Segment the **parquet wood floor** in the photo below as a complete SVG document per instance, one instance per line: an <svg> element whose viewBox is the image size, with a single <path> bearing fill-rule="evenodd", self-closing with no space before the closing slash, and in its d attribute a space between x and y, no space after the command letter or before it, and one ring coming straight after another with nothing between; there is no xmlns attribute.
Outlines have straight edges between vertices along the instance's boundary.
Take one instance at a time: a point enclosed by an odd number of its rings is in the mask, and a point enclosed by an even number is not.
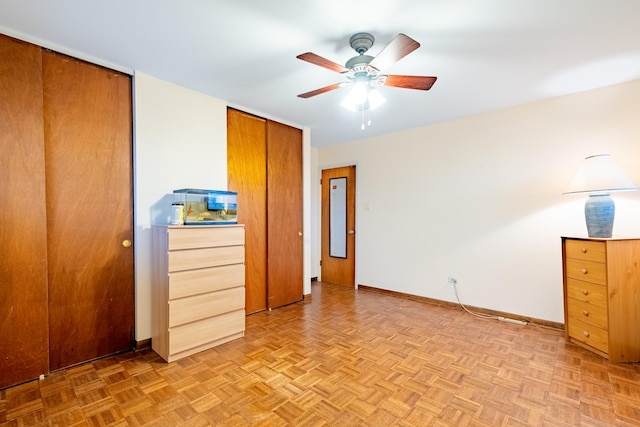
<svg viewBox="0 0 640 427"><path fill-rule="evenodd" d="M640 364L615 364L564 341L563 331L477 319L457 309L435 306L388 295L327 284L312 285L312 300L248 316L246 337L167 365L149 349L98 360L54 373L43 379L0 391L0 425L15 426L369 426L640 426Z"/></svg>

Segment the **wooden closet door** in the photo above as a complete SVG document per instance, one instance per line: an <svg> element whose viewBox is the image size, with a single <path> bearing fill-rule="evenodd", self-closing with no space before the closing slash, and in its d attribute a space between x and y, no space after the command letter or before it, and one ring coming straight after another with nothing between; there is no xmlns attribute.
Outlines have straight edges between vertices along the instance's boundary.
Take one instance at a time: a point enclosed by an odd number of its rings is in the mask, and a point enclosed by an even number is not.
<svg viewBox="0 0 640 427"><path fill-rule="evenodd" d="M267 282L268 307L272 308L302 300L303 296L303 235L302 156L302 130L268 120L267 125L267 212L268 271Z"/></svg>
<svg viewBox="0 0 640 427"><path fill-rule="evenodd" d="M228 167L228 190L238 192L238 222L245 225L245 308L247 315L267 308L267 232L266 201L267 195L266 172L266 120L261 118L232 109L228 109L227 135L228 141L227 147Z"/></svg>
<svg viewBox="0 0 640 427"><path fill-rule="evenodd" d="M0 388L29 380L48 372L47 263L44 144L42 110L42 79L41 48L0 35L0 258Z"/></svg>
<svg viewBox="0 0 640 427"><path fill-rule="evenodd" d="M131 78L125 75L55 53L45 52L43 56L44 107L49 278L50 366L52 370L132 348L134 340L134 277L133 254L132 145Z"/></svg>

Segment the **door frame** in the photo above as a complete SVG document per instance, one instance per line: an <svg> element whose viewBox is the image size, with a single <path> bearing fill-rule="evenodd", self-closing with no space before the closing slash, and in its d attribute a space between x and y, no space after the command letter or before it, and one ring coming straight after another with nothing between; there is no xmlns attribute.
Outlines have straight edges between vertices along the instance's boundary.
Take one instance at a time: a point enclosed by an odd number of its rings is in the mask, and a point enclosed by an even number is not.
<svg viewBox="0 0 640 427"><path fill-rule="evenodd" d="M325 237L324 233L328 231L325 226L324 214L325 204L329 201L324 198L324 191L325 187L328 183L323 182L323 174L326 171L351 167L354 169L353 197L349 197L347 209L353 211L353 223L346 225L355 231L352 242L353 247L351 260L353 272L353 287L357 289L358 285L357 257L358 249L358 235L357 231L358 223L357 206L358 194L357 189L358 173L357 162L327 166L320 167L320 180L319 197L320 201L319 220L319 276L321 281L324 280L323 275L323 255L328 252L328 248L325 247L328 243Z"/></svg>

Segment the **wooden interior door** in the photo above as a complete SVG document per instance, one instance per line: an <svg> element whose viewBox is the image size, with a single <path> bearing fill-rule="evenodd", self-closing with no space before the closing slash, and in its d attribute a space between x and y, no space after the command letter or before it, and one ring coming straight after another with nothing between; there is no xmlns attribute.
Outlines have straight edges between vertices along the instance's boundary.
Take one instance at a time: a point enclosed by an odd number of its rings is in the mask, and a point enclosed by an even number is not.
<svg viewBox="0 0 640 427"><path fill-rule="evenodd" d="M321 277L323 282L328 282L350 286L355 286L355 218L356 166L347 166L322 171L322 220L321 243ZM345 254L336 255L330 252L331 244L330 238L332 229L330 218L332 179L346 178L346 235L337 237L345 239L346 247Z"/></svg>
<svg viewBox="0 0 640 427"><path fill-rule="evenodd" d="M248 315L267 308L267 188L266 165L267 161L266 146L266 120L234 109L228 109L227 124L227 146L228 190L238 192L238 222L245 225L245 310Z"/></svg>
<svg viewBox="0 0 640 427"><path fill-rule="evenodd" d="M45 177L44 153L41 48L0 35L0 267L0 389L29 380L48 372L47 263Z"/></svg>
<svg viewBox="0 0 640 427"><path fill-rule="evenodd" d="M134 343L134 267L133 263L132 124L131 80L128 76L52 52L44 52L43 57L45 154L47 200L50 368L53 370L132 348Z"/></svg>
<svg viewBox="0 0 640 427"><path fill-rule="evenodd" d="M303 206L302 183L302 130L272 121L267 121L267 216L268 272L267 283L268 309L303 300Z"/></svg>

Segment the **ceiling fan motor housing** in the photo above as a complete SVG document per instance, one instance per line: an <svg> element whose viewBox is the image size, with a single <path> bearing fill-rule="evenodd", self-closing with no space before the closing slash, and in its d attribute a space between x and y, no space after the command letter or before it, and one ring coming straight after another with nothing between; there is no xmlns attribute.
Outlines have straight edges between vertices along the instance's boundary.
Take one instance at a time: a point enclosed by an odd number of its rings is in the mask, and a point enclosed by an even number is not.
<svg viewBox="0 0 640 427"><path fill-rule="evenodd" d="M357 53L361 55L368 51L368 50L373 44L375 40L372 34L366 33L357 33L350 37L350 45Z"/></svg>
<svg viewBox="0 0 640 427"><path fill-rule="evenodd" d="M346 62L345 67L347 68L355 74L362 73L367 73L367 67L369 63L373 60L373 57L368 55L359 55L350 59Z"/></svg>

